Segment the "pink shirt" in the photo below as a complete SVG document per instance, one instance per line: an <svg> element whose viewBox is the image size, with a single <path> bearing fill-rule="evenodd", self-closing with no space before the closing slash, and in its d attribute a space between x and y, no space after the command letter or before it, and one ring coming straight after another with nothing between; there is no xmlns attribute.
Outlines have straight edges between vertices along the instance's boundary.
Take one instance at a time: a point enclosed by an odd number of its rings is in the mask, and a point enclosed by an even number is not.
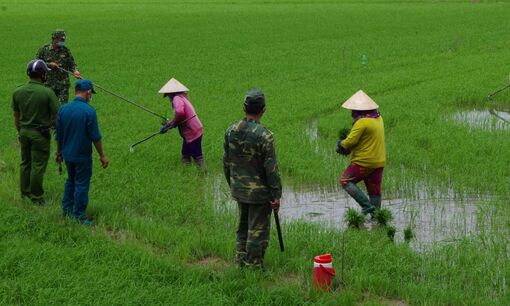
<svg viewBox="0 0 510 306"><path fill-rule="evenodd" d="M172 121L175 125L179 127L182 136L187 143L191 142L203 135L203 127L195 111L191 103L184 94L178 94L173 98L172 103L172 107L174 111L174 117ZM178 124L190 118L193 118L183 123L181 124ZM191 117L195 116L194 118Z"/></svg>

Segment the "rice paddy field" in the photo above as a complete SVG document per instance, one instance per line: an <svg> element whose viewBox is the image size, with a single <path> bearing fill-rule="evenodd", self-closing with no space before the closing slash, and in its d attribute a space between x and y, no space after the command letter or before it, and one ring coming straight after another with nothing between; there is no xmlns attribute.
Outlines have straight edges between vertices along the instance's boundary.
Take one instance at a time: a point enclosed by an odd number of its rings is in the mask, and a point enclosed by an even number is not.
<svg viewBox="0 0 510 306"><path fill-rule="evenodd" d="M510 305L510 218L510 90L501 91L491 101L486 96L509 83L510 63L510 3L506 1L200 1L62 1L0 1L0 18L2 59L0 85L0 210L0 304L11 305L366 305ZM129 145L159 129L161 120L101 91L93 98L110 167L104 171L95 156L88 214L97 224L88 228L60 218L60 206L66 174L59 176L52 154L45 178L47 205L41 208L19 198L19 149L10 106L13 89L27 81L25 66L56 28L65 28L69 38L66 44L72 51L82 75L96 83L170 117L169 102L156 92L173 76L190 88L190 97L205 128L203 144L207 166L205 171L179 164L181 139L175 131L153 138L130 153ZM267 111L261 122L274 132L284 189L280 216L287 250L281 254L274 231L265 259L266 272L241 270L233 263L237 213L222 175L223 134L229 125L242 117L242 102L247 88L262 87L267 97ZM359 209L336 182L349 160L334 153L339 130L351 126L350 113L339 105L361 88L378 103L385 121L387 161L383 183L383 206L393 211L396 240L391 242L382 228L347 229L343 216L348 207ZM313 256L332 252L337 275L329 292L315 290L312 280ZM416 237L406 243L404 230L411 229Z"/></svg>

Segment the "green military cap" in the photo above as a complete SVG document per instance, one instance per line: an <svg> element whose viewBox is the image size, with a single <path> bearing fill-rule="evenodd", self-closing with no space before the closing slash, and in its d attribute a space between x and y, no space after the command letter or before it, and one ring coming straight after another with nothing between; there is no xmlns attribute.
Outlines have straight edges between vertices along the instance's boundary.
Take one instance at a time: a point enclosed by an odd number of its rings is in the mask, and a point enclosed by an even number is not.
<svg viewBox="0 0 510 306"><path fill-rule="evenodd" d="M64 39L68 38L66 36L65 30L61 29L56 29L52 34L52 38L60 38Z"/></svg>
<svg viewBox="0 0 510 306"><path fill-rule="evenodd" d="M246 94L244 104L246 106L256 106L261 107L261 108L265 106L265 97L263 91L260 89L256 89L252 88L251 90L250 88Z"/></svg>

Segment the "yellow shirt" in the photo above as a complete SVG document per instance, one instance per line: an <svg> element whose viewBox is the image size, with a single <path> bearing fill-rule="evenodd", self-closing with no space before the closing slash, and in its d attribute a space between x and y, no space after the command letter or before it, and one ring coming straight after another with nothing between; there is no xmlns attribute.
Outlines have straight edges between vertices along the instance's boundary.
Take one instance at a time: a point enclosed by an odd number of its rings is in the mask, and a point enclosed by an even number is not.
<svg viewBox="0 0 510 306"><path fill-rule="evenodd" d="M353 163L363 167L372 168L377 168L384 167L386 159L385 156L384 133L384 125L382 117L380 116L377 118L362 118L356 121L346 139L341 141L341 145L343 148L351 150L350 161Z"/></svg>

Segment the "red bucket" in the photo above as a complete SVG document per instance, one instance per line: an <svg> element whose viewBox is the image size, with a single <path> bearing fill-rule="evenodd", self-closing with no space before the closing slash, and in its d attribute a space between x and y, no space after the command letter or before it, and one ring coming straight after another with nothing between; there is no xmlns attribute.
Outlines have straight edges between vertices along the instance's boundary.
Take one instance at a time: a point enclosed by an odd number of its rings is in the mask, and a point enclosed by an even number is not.
<svg viewBox="0 0 510 306"><path fill-rule="evenodd" d="M315 287L325 290L329 290L331 285L332 278L336 275L336 271L332 268L332 254L325 254L323 255L315 256L314 261L313 275L314 283Z"/></svg>

